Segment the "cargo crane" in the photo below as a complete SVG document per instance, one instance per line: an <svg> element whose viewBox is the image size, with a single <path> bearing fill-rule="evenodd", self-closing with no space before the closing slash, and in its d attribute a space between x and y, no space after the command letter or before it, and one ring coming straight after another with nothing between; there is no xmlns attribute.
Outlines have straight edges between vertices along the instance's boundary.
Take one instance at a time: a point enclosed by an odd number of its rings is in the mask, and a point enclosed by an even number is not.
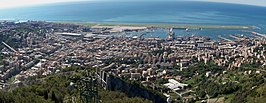
<svg viewBox="0 0 266 103"><path fill-rule="evenodd" d="M168 36L167 36L166 40L174 40L175 38L175 31L174 33L173 28L170 28L168 32Z"/></svg>

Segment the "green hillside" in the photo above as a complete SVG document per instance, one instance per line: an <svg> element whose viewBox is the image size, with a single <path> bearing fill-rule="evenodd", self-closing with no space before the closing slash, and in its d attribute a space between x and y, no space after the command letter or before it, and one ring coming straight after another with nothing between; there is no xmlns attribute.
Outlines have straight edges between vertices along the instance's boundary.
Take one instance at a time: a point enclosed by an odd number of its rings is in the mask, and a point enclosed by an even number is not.
<svg viewBox="0 0 266 103"><path fill-rule="evenodd" d="M70 86L70 82L72 82L71 78L78 77L80 77L84 75L84 70L82 70L78 68L67 68L64 72L46 77L41 77L29 78L29 80L25 81L31 84L32 85L15 88L10 88L8 92L6 91L1 91L0 94L0 99L1 103L70 103L74 102L75 103L79 103L80 101L79 95L79 91L76 89ZM105 103L125 103L124 101L128 101L126 103L151 103L151 101L146 100L142 98L131 98L127 97L127 95L123 93L114 91L106 91L102 89L99 89L99 96L101 101ZM74 70L75 71L70 71L70 70Z"/></svg>

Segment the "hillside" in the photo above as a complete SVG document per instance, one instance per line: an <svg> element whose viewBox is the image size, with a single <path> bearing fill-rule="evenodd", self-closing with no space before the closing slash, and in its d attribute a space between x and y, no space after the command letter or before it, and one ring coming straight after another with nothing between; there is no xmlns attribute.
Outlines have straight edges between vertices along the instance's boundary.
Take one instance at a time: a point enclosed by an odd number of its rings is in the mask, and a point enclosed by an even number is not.
<svg viewBox="0 0 266 103"><path fill-rule="evenodd" d="M80 77L84 75L84 71L79 68L74 69L72 68L66 68L65 71L58 74L51 75L47 77L40 77L30 78L23 84L29 84L24 86L16 88L10 88L7 93L7 91L1 91L0 94L0 101L3 103L74 103L79 103L80 101L79 95L79 91L70 85L70 82L73 82L71 78ZM150 101L140 98L131 98L127 97L127 95L123 93L114 91L106 91L102 89L99 89L99 93L100 101L104 102L105 103L126 103L123 101L127 101L127 103L150 103ZM73 71L70 70L75 70Z"/></svg>

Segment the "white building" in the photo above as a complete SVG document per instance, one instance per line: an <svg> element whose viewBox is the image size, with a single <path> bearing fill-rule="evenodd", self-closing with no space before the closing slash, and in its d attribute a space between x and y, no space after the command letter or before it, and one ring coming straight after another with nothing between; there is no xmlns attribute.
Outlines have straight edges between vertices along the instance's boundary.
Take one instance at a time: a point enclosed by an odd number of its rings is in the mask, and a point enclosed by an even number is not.
<svg viewBox="0 0 266 103"><path fill-rule="evenodd" d="M184 84L177 81L173 79L169 79L168 81L170 82L163 85L167 87L170 89L175 91L184 90L186 86L187 88L188 84Z"/></svg>

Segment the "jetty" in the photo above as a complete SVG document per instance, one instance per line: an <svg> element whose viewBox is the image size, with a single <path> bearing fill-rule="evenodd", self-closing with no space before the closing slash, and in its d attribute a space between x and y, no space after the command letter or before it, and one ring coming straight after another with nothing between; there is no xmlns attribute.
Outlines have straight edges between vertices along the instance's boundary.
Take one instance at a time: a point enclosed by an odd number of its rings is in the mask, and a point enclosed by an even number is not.
<svg viewBox="0 0 266 103"><path fill-rule="evenodd" d="M256 32L251 32L252 34L260 36L266 38L266 35L264 34L263 34Z"/></svg>
<svg viewBox="0 0 266 103"><path fill-rule="evenodd" d="M224 40L231 42L235 42L231 40L223 37L220 35L217 37L223 40Z"/></svg>
<svg viewBox="0 0 266 103"><path fill-rule="evenodd" d="M229 35L229 37L233 38L238 40L241 39L241 38L234 35Z"/></svg>

